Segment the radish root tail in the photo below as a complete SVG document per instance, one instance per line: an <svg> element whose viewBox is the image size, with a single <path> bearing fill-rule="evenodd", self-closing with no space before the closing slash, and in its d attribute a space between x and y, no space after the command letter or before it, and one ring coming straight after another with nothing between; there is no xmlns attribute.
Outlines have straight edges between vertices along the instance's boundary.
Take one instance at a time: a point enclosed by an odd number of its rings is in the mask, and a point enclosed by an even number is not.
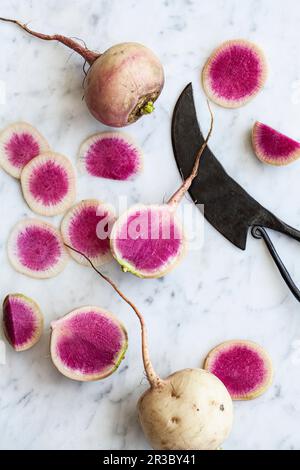
<svg viewBox="0 0 300 470"><path fill-rule="evenodd" d="M167 204L175 209L191 186L194 180L198 174L200 162L200 159L203 153L206 148L212 133L214 124L214 118L209 101L207 99L207 104L210 114L211 119L210 128L206 138L203 144L196 154L194 165L191 173L188 178L184 181L180 187L171 197Z"/></svg>
<svg viewBox="0 0 300 470"><path fill-rule="evenodd" d="M31 30L26 24L22 24L20 21L13 19L8 18L0 17L0 21L12 23L17 25L25 31L31 35L40 39L48 41L57 41L63 44L69 48L73 50L83 57L91 66L95 60L102 54L94 52L81 45L77 42L70 38L62 35L57 34L51 35L41 33Z"/></svg>
<svg viewBox="0 0 300 470"><path fill-rule="evenodd" d="M142 344L142 354L144 367L146 374L148 380L151 387L160 387L163 383L163 381L156 373L151 362L149 353L148 340L147 330L143 316L132 301L130 301L110 278L97 269L91 260L83 253L69 245L65 244L67 248L83 256L97 274L108 283L109 283L116 292L132 309L135 313L139 320L141 328Z"/></svg>

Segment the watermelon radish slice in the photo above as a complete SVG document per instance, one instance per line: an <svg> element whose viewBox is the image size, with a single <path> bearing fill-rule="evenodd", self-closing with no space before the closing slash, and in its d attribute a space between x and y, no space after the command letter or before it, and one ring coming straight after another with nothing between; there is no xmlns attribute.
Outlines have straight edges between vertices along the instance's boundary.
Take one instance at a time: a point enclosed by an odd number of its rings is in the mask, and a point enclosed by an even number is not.
<svg viewBox="0 0 300 470"><path fill-rule="evenodd" d="M0 166L10 175L18 179L20 178L22 170L27 163L40 154L49 150L50 150L49 144L46 140L34 127L27 123L23 122L19 122L11 125L4 129L0 134Z"/></svg>
<svg viewBox="0 0 300 470"><path fill-rule="evenodd" d="M63 270L67 262L68 258L61 236L58 230L48 223L35 219L25 219L17 224L11 233L8 242L8 256L12 265L17 271L30 277L43 279L55 277Z"/></svg>
<svg viewBox="0 0 300 470"><path fill-rule="evenodd" d="M21 182L24 198L32 211L38 214L46 216L53 216L63 213L72 206L76 197L76 180L74 170L69 160L62 155L52 152L48 152L40 155L27 164L24 168L21 175Z"/></svg>
<svg viewBox="0 0 300 470"><path fill-rule="evenodd" d="M261 395L270 387L273 377L273 368L271 360L266 351L260 346L254 342L242 340L233 340L222 343L211 351L208 355L205 361L204 368L218 377L224 384L228 390L233 400L251 400Z"/></svg>
<svg viewBox="0 0 300 470"><path fill-rule="evenodd" d="M185 254L186 242L182 226L178 220L172 207L168 205L154 205L150 206L140 205L135 205L119 218L117 222L113 227L111 234L111 248L113 255L121 266L124 272L130 272L142 278L155 278L163 276L173 269Z"/></svg>
<svg viewBox="0 0 300 470"><path fill-rule="evenodd" d="M267 76L267 69L266 60L264 54L260 48L251 42L244 40L231 40L224 43L215 50L208 60L202 72L202 80L205 93L212 101L221 106L228 108L236 108L245 104L255 97L262 88L265 83Z"/></svg>
<svg viewBox="0 0 300 470"><path fill-rule="evenodd" d="M300 157L300 143L290 138L270 127L260 122L256 122L253 127L252 136L252 141L255 154L262 162L279 166L288 164L296 160Z"/></svg>
<svg viewBox="0 0 300 470"><path fill-rule="evenodd" d="M92 306L87 306L75 310L51 324L52 331L50 348L52 360L57 369L68 378L80 381L90 381L102 379L112 374L118 367L124 357L127 347L127 333L125 328L115 316L101 308Z"/></svg>
<svg viewBox="0 0 300 470"><path fill-rule="evenodd" d="M109 238L112 226L115 220L115 215L111 207L95 199L85 200L74 206L65 216L62 222L61 229L63 239L66 244L83 253L92 261L95 266L100 266L110 261L112 257ZM78 263L85 265L89 264L86 259L73 250L69 250L71 255Z"/></svg>
<svg viewBox="0 0 300 470"><path fill-rule="evenodd" d="M142 153L131 138L127 134L120 132L102 132L94 135L88 138L81 146L79 152L79 156L80 166L83 171L92 176L116 180L128 180L133 178L140 172L142 165Z"/></svg>
<svg viewBox="0 0 300 470"><path fill-rule="evenodd" d="M8 341L15 350L16 351L23 351L28 349L35 345L40 339L43 329L43 318L39 306L31 299L21 294L9 294L5 299L3 305L3 327L5 335Z"/></svg>

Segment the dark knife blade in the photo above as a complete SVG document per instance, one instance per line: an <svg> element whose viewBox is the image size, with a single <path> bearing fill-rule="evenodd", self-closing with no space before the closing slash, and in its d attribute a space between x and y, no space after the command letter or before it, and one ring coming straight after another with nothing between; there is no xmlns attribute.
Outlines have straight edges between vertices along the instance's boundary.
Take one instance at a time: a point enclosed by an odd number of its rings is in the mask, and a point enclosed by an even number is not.
<svg viewBox="0 0 300 470"><path fill-rule="evenodd" d="M230 177L209 148L208 146L202 156L198 175L194 181L189 192L195 203L204 204L204 216L218 231L232 243L242 250L246 249L247 234L250 226L261 226L282 232L300 241L300 232L284 223L261 205L254 199L237 183ZM185 179L191 172L196 154L204 141L198 122L194 102L192 84L188 84L180 96L174 110L172 122L172 143L177 166Z"/></svg>

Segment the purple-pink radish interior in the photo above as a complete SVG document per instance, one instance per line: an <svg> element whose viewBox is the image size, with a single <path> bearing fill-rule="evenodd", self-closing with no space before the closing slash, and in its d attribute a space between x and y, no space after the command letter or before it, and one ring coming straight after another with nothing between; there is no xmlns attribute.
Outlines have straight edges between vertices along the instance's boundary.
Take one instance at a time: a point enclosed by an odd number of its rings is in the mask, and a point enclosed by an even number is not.
<svg viewBox="0 0 300 470"><path fill-rule="evenodd" d="M276 131L270 127L264 124L260 123L255 127L255 133L254 137L259 148L266 157L281 158L288 157L296 151L300 151L300 144L296 141Z"/></svg>
<svg viewBox="0 0 300 470"><path fill-rule="evenodd" d="M240 100L250 95L257 90L262 78L263 71L260 58L250 47L242 43L225 46L223 51L218 52L210 65L210 85L216 95L229 100Z"/></svg>
<svg viewBox="0 0 300 470"><path fill-rule="evenodd" d="M126 180L136 174L139 168L140 162L139 154L136 148L124 139L113 136L114 137L109 137L101 138L92 144L86 153L85 157L85 165L88 173L93 176L107 178L117 180Z"/></svg>
<svg viewBox="0 0 300 470"><path fill-rule="evenodd" d="M71 246L76 249L84 253L88 256L93 258L100 254L105 253L109 250L109 238L101 239L97 234L97 228L101 222L108 218L108 214L105 210L101 210L101 205L98 209L95 205L81 207L71 219L69 225L69 230L68 234L70 239ZM104 225L103 229L105 229Z"/></svg>
<svg viewBox="0 0 300 470"><path fill-rule="evenodd" d="M29 133L23 132L21 133L15 133L11 136L9 140L5 145L5 149L9 162L14 166L18 168L22 168L30 161L40 153L40 147L38 141Z"/></svg>
<svg viewBox="0 0 300 470"><path fill-rule="evenodd" d="M255 349L250 347L245 344L234 344L223 349L216 353L216 357L210 362L209 370L222 381L232 396L238 395L242 396L257 389L264 381L268 372L267 372L264 360L259 353Z"/></svg>
<svg viewBox="0 0 300 470"><path fill-rule="evenodd" d="M79 371L83 374L92 374L103 371L108 367L113 365L124 344L124 337L119 327L109 318L91 310L74 316L64 321L55 328L62 328L62 334L57 338L56 351L64 366L73 370Z"/></svg>
<svg viewBox="0 0 300 470"><path fill-rule="evenodd" d="M122 226L117 236L116 246L123 259L131 263L139 270L147 270L152 271L159 268L177 255L181 249L182 243L182 235L174 221L173 214L169 211L164 210L160 211L156 209L146 208L147 209L138 210L127 218L125 222Z"/></svg>
<svg viewBox="0 0 300 470"><path fill-rule="evenodd" d="M29 341L32 337L37 327L36 317L31 307L21 298L14 296L10 296L5 300L4 307L4 323L7 334L11 342L14 347L20 347Z"/></svg>
<svg viewBox="0 0 300 470"><path fill-rule="evenodd" d="M66 195L69 189L69 181L67 172L62 166L54 161L45 161L42 165L35 168L30 176L29 183L29 189L33 197L38 201L40 201L46 206L54 205L60 202Z"/></svg>
<svg viewBox="0 0 300 470"><path fill-rule="evenodd" d="M62 253L59 241L53 232L46 228L32 225L33 226L28 226L21 230L17 237L16 246L17 244L17 255L22 265L34 271L44 271L50 268L58 262Z"/></svg>

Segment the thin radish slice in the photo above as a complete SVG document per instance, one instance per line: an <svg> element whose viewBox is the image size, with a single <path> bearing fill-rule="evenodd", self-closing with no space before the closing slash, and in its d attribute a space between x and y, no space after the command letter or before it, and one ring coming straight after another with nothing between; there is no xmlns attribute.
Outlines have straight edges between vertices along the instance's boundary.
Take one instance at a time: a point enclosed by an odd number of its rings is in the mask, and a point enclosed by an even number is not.
<svg viewBox="0 0 300 470"><path fill-rule="evenodd" d="M5 299L3 303L3 327L5 335L12 347L17 351L23 351L28 349L35 345L39 340L43 331L43 317L39 307L33 300L21 294L9 294Z"/></svg>
<svg viewBox="0 0 300 470"><path fill-rule="evenodd" d="M266 163L279 166L286 165L296 160L300 157L300 143L292 139L270 127L260 122L256 122L253 126L252 137L253 148L256 155L263 163Z"/></svg>
<svg viewBox="0 0 300 470"><path fill-rule="evenodd" d="M224 384L228 390L233 400L251 400L261 395L270 387L273 377L273 368L271 359L265 350L260 346L252 341L238 340L233 340L222 343L211 351L205 360L204 369L216 375Z"/></svg>
<svg viewBox="0 0 300 470"><path fill-rule="evenodd" d="M124 357L127 347L128 342L126 329L115 316L101 308L92 306L87 306L75 310L51 324L52 331L50 348L52 360L57 369L64 375L69 378L80 381L89 381L102 379L112 374L118 367Z"/></svg>
<svg viewBox="0 0 300 470"><path fill-rule="evenodd" d="M89 137L81 146L79 152L79 159L81 169L92 176L116 180L128 180L133 178L140 172L142 165L142 153L131 138L127 134L120 132L103 132Z"/></svg>
<svg viewBox="0 0 300 470"><path fill-rule="evenodd" d="M212 101L221 106L229 108L236 108L245 104L255 97L262 88L265 83L267 76L267 66L264 54L260 48L251 42L244 40L231 40L224 43L215 50L208 60L202 72L202 81L205 92Z"/></svg>
<svg viewBox="0 0 300 470"><path fill-rule="evenodd" d="M100 266L112 260L109 238L112 226L115 220L115 215L113 209L109 206L95 199L91 199L82 201L73 207L65 216L62 222L61 229L62 235L65 243L75 249L85 254L92 261L95 266ZM71 256L79 263L85 265L89 264L84 257L70 249Z"/></svg>
<svg viewBox="0 0 300 470"><path fill-rule="evenodd" d="M76 196L76 179L73 167L70 161L64 156L57 153L49 152L40 155L27 164L23 170L21 176L21 182L24 198L31 209L36 213L41 215L50 216L61 214L71 207L75 200Z"/></svg>
<svg viewBox="0 0 300 470"><path fill-rule="evenodd" d="M117 220L113 227L111 234L111 248L113 255L124 271L128 271L142 278L158 278L163 276L173 269L177 263L179 263L185 253L186 241L181 224L177 219L176 215L170 206L166 205L159 206L155 205L150 206L138 205L131 208Z"/></svg>
<svg viewBox="0 0 300 470"><path fill-rule="evenodd" d="M63 270L68 260L68 256L64 246L62 238L58 230L48 223L35 219L25 219L17 224L11 233L8 242L8 257L13 267L19 272L34 278L38 278L42 279L55 277Z"/></svg>
<svg viewBox="0 0 300 470"><path fill-rule="evenodd" d="M50 150L49 144L43 136L31 125L25 122L21 122L10 125L0 132L0 166L10 175L18 179L21 177L21 173L25 165L40 154L49 150Z"/></svg>

